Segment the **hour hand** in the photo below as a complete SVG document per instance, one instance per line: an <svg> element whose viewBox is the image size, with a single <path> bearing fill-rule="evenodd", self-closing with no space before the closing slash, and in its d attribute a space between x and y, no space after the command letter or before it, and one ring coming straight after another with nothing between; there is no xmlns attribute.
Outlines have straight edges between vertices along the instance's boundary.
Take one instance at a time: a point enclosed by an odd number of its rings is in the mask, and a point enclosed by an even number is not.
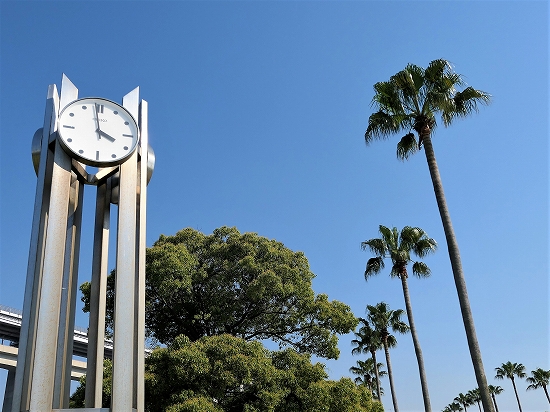
<svg viewBox="0 0 550 412"><path fill-rule="evenodd" d="M116 139L103 131L98 129L99 135L102 136L103 136L108 140L112 142L114 142Z"/></svg>

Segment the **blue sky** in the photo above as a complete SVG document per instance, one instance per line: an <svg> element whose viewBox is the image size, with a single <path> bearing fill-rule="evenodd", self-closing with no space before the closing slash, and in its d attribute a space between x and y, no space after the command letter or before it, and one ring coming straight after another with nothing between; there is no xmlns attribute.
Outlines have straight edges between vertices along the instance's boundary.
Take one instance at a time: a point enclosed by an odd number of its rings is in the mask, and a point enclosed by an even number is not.
<svg viewBox="0 0 550 412"><path fill-rule="evenodd" d="M378 226L419 226L440 243L438 252L425 260L432 270L431 279L409 281L413 310L424 355L433 410L442 410L457 394L476 387L440 220L423 152L402 163L394 155L398 137L365 147L363 136L372 107L373 83L386 80L410 62L422 66L439 57L451 61L469 85L492 94L494 102L476 115L435 131L434 146L462 258L477 333L489 382L506 389L497 399L501 412L518 410L510 381L494 381L494 368L507 361L523 363L528 372L538 367L549 369L548 332L548 3L543 1L420 1L292 2L2 1L0 20L0 304L22 308L36 179L29 154L32 136L42 124L48 84L59 84L63 72L77 85L81 97L98 96L118 101L137 85L149 106L150 139L158 160L149 188L147 244L189 226L207 233L224 224L279 240L292 249L304 251L316 276L313 290L350 305L356 316L363 316L366 305L385 301L393 308L405 308L399 283L383 273L365 283L363 270L370 253L361 251L360 242L377 236ZM400 410L407 412L424 410L411 336L401 336L391 355ZM351 336L340 337L341 359L325 362L332 378L350 376L348 369L361 357L351 357ZM524 411L541 411L549 407L541 390L525 392L525 380L517 383ZM83 227L80 282L89 278L91 226ZM93 218L93 202L87 202L83 217L89 223ZM388 380L383 405L391 411ZM86 326L86 316L78 314L77 325ZM86 196L93 199L93 188L87 188ZM6 373L0 370L0 386Z"/></svg>

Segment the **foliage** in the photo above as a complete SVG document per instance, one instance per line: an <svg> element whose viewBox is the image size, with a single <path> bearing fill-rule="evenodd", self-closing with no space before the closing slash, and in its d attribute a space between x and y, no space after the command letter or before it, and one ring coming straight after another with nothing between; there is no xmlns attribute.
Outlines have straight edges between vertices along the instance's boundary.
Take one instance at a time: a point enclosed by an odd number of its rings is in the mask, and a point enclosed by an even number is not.
<svg viewBox="0 0 550 412"><path fill-rule="evenodd" d="M465 117L477 111L479 105L489 103L491 98L489 94L471 87L466 87L459 91L465 84L460 74L455 73L450 63L442 58L430 62L426 69L409 63L405 69L390 77L389 81L376 83L374 87L375 93L372 102L377 111L369 117L367 129L364 136L367 145L376 139L386 139L395 133L405 133L397 145L397 157L403 161L419 150L423 146L446 239L456 288L477 383L481 391L482 401L486 412L493 412L493 405L490 397L472 315L457 241L452 224L434 151L431 136L437 124L437 114L445 126L449 126L455 119ZM425 395L425 409L429 411L428 399Z"/></svg>
<svg viewBox="0 0 550 412"><path fill-rule="evenodd" d="M110 405L111 394L112 384L112 361L109 359L105 359L103 365L104 370L103 374L102 397L102 407L107 409ZM71 395L70 399L69 408L81 408L85 406L85 393L86 377L84 374L79 381L80 385L76 388L75 392Z"/></svg>
<svg viewBox="0 0 550 412"><path fill-rule="evenodd" d="M338 301L329 301L326 294L315 294L312 288L313 274L303 253L290 250L281 243L252 233L241 234L236 228L221 227L208 236L188 227L173 236L161 236L147 252L146 263L146 323L148 334L162 343L169 344L182 333L194 342L202 337L229 334L248 340L272 339L282 347L289 346L301 352L334 359L338 358L337 334L345 334L354 329L358 322L348 306ZM81 288L86 310L89 306L89 284L83 284ZM112 322L113 299L109 303L107 320ZM112 279L115 274L111 274L108 284L111 297L114 284Z"/></svg>
<svg viewBox="0 0 550 412"><path fill-rule="evenodd" d="M481 398L481 394L479 388L476 388L469 391L468 390L467 396L469 396L472 402L472 404L476 402L481 412L481 405L480 407Z"/></svg>
<svg viewBox="0 0 550 412"><path fill-rule="evenodd" d="M435 115L439 114L444 125L448 126L457 118L465 117L477 111L479 104L488 104L491 98L489 94L467 86L460 92L458 88L465 85L462 76L454 72L449 62L442 59L431 61L426 69L409 63L405 69L390 77L389 81L376 83L374 87L375 93L372 103L378 110L369 117L365 138L367 144L376 139L383 139L400 132L406 132L397 146L397 157L404 160L421 148L423 135L423 129L427 127L432 131L438 123ZM418 142L412 131L418 132Z"/></svg>
<svg viewBox="0 0 550 412"><path fill-rule="evenodd" d="M351 373L358 376L354 380L356 384L366 386L373 394L376 398L380 399L381 394L382 396L384 393L383 387L380 387L380 395L378 395L377 390L376 374L378 371L378 376L382 377L387 375L387 372L381 369L384 365L380 362L375 362L373 358L368 358L364 361L358 360L357 365L350 368Z"/></svg>
<svg viewBox="0 0 550 412"><path fill-rule="evenodd" d="M455 402L463 406L464 410L467 411L467 407L473 405L473 400L469 394L458 393L460 394L458 396L454 398L454 402Z"/></svg>
<svg viewBox="0 0 550 412"><path fill-rule="evenodd" d="M496 373L495 378L503 380L505 377L514 381L515 375L519 378L524 378L526 377L524 364L517 363L513 363L509 361L504 363L499 367L495 368Z"/></svg>
<svg viewBox="0 0 550 412"><path fill-rule="evenodd" d="M436 251L437 246L435 240L429 238L423 230L417 227L406 226L399 232L397 228L390 228L380 225L379 230L381 237L367 240L361 243L362 250L369 249L377 256L368 260L365 272L365 279L380 272L385 266L384 259L387 258L391 259L392 265L390 276L395 277L407 276L407 265L412 262L413 274L419 277L426 277L430 275L430 270L423 262L413 261L410 256L411 252L421 258Z"/></svg>
<svg viewBox="0 0 550 412"><path fill-rule="evenodd" d="M550 396L548 392L547 386L549 385L550 377L550 370L545 370L541 368L538 368L530 372L532 375L525 380L530 384L527 386L527 390L532 390L542 388L544 391L549 403L550 403Z"/></svg>
<svg viewBox="0 0 550 412"><path fill-rule="evenodd" d="M312 363L308 354L301 354L290 348L280 351L270 352L259 342L251 342L229 335L203 337L193 343L188 337L181 335L165 348L157 348L146 360L145 383L145 400L147 412L305 412L383 412L382 404L373 400L370 390L363 386L357 386L348 378L343 378L338 381L327 380L327 374L322 363ZM83 398L74 400L74 407L83 406Z"/></svg>
<svg viewBox="0 0 550 412"><path fill-rule="evenodd" d="M531 376L526 378L526 381L530 384L527 388L527 390L532 390L540 388L544 388L549 385L550 377L550 370L545 370L541 368L537 368L536 370L531 371Z"/></svg>
<svg viewBox="0 0 550 412"><path fill-rule="evenodd" d="M509 361L504 363L499 367L495 368L496 372L495 379L504 379L505 377L511 380L516 398L518 405L519 411L522 412L521 402L517 390L515 382L515 377L522 378L526 378L525 368L523 364L517 363L513 363Z"/></svg>

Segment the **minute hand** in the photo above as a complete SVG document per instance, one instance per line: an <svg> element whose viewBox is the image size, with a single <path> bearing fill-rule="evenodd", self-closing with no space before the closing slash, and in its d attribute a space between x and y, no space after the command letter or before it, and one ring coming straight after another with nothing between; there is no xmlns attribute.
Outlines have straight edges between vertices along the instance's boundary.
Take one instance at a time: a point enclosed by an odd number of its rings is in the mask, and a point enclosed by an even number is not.
<svg viewBox="0 0 550 412"><path fill-rule="evenodd" d="M108 140L112 142L114 142L116 139L108 134L101 130L99 130L99 134L103 136Z"/></svg>

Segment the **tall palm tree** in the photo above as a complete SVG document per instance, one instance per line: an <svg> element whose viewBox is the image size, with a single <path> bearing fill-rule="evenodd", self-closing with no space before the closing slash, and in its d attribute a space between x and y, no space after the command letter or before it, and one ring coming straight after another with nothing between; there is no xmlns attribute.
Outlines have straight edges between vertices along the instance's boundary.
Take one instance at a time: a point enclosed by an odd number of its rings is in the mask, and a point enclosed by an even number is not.
<svg viewBox="0 0 550 412"><path fill-rule="evenodd" d="M469 391L468 390L467 396L469 396L473 403L477 403L478 407L480 412L482 412L481 405L480 406L481 398L480 392L478 388L476 388Z"/></svg>
<svg viewBox="0 0 550 412"><path fill-rule="evenodd" d="M531 371L531 377L527 377L526 381L530 384L527 388L527 390L542 388L544 391L550 404L550 397L547 388L549 384L550 378L550 370L545 370L541 368L537 368L536 370Z"/></svg>
<svg viewBox="0 0 550 412"><path fill-rule="evenodd" d="M354 333L357 339L352 340L352 344L357 346L352 349L352 354L370 353L375 366L374 370L375 374L376 392L377 396L376 397L380 402L381 398L382 392L380 385L380 376L377 365L376 356L376 352L383 347L382 341L380 335L369 323L367 319L359 318L362 325L358 332Z"/></svg>
<svg viewBox="0 0 550 412"><path fill-rule="evenodd" d="M399 232L397 228L390 229L380 224L379 228L380 238L375 238L361 242L362 250L368 249L377 256L368 259L364 275L366 280L381 271L385 266L384 259L391 258L392 266L390 277L400 277L404 296L406 311L418 365L424 404L425 412L431 412L431 408L427 382L422 353L414 322L407 280L408 276L407 265L412 262L412 274L420 278L430 276L430 270L425 263L411 260L411 253L421 258L435 251L437 247L436 241L430 238L421 228L406 226Z"/></svg>
<svg viewBox="0 0 550 412"><path fill-rule="evenodd" d="M399 412L393 379L389 350L390 347L394 347L397 345L397 341L394 336L390 334L389 330L400 333L407 333L409 330L409 326L400 319L404 312L402 309L393 310L389 309L389 305L385 302L381 302L376 305L367 305L368 314L367 318L374 328L380 335L384 348L392 398L394 412Z"/></svg>
<svg viewBox="0 0 550 412"><path fill-rule="evenodd" d="M376 376L375 371L379 372L379 376L384 376L388 373L380 368L384 367L383 363L379 363L375 364L374 360L372 358L368 358L364 361L357 361L357 365L350 368L351 373L358 376L354 380L356 384L366 386L371 392L371 393L375 394L377 399L379 399L378 392L378 388L376 384ZM380 386L380 395L383 395L383 390Z"/></svg>
<svg viewBox="0 0 550 412"><path fill-rule="evenodd" d="M458 245L454 232L432 143L432 133L437 125L436 115L440 115L444 125L449 126L456 118L465 117L477 111L479 104L489 104L491 95L468 86L459 92L457 88L465 85L462 76L454 72L449 62L442 59L431 61L426 69L410 64L403 70L390 77L389 81L376 83L374 87L375 93L373 104L378 110L369 117L365 138L367 145L376 139L385 139L394 134L402 132L406 133L397 146L397 157L403 160L419 150L423 145L446 238L454 278L470 353L478 386L481 392L483 405L486 412L494 412L490 397L466 287Z"/></svg>
<svg viewBox="0 0 550 412"><path fill-rule="evenodd" d="M497 403L495 395L497 395L503 392L505 390L499 386L498 386L488 385L489 391L492 397L496 412L499 412Z"/></svg>
<svg viewBox="0 0 550 412"><path fill-rule="evenodd" d="M467 411L467 406L469 406L473 404L473 401L470 395L461 393L460 392L458 396L454 398L454 401L463 406L465 412Z"/></svg>
<svg viewBox="0 0 550 412"><path fill-rule="evenodd" d="M509 361L504 363L499 367L495 368L496 372L495 379L504 379L505 377L511 380L516 397L519 409L520 412L522 412L521 404L515 383L515 377L522 378L526 377L524 364L517 363L513 363Z"/></svg>

